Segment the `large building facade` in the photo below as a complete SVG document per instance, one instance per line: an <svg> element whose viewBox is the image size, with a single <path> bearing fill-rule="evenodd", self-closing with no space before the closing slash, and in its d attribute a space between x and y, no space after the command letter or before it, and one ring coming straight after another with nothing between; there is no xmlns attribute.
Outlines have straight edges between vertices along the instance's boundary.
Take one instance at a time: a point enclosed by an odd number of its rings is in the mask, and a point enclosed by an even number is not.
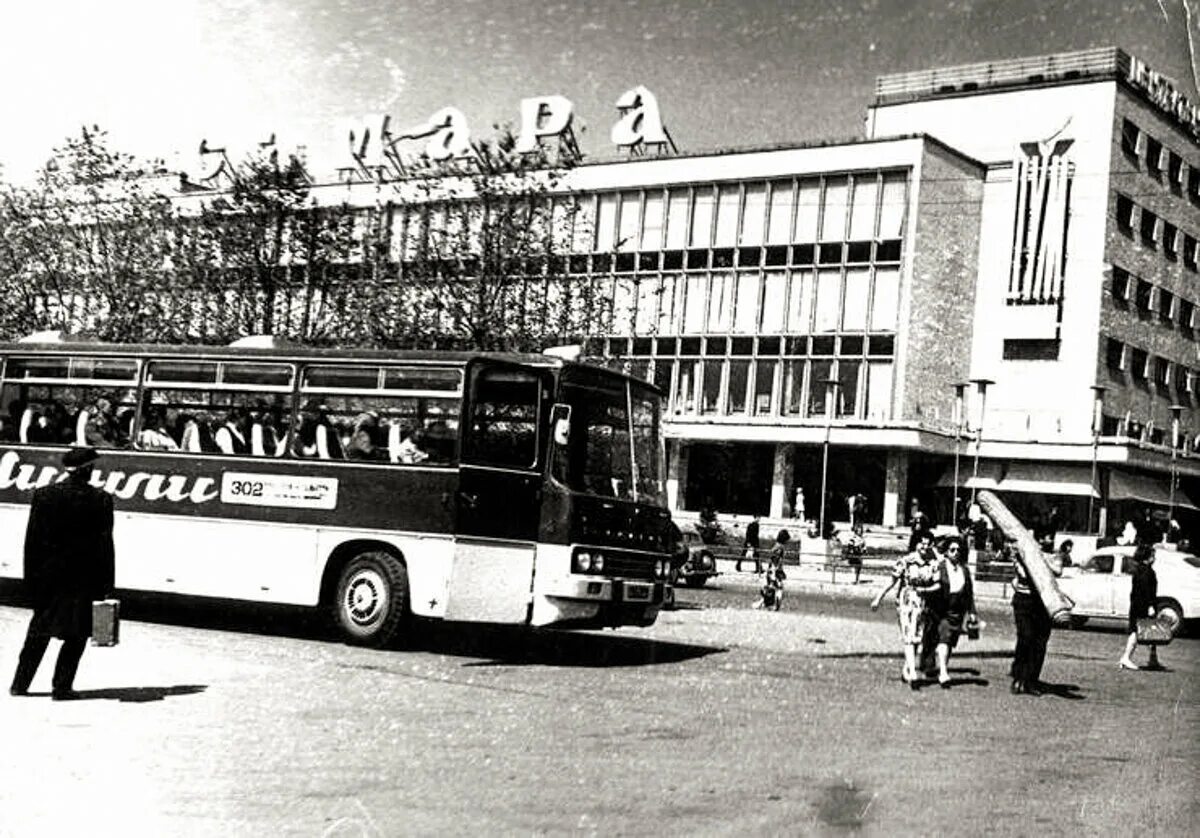
<svg viewBox="0 0 1200 838"><path fill-rule="evenodd" d="M601 337L588 340L589 356L658 383L668 398L668 493L674 509L845 520L849 497L864 496L867 522L901 524L914 498L944 522L960 509L954 489L995 488L1026 519L1057 508L1061 524L1080 533L1112 528L1145 504L1187 519L1200 473L1200 281L1200 113L1171 83L1122 50L1112 48L880 77L866 114L864 137L857 140L704 154L644 155L572 167L550 191L570 196L574 233L560 242L567 281L601 289L606 307ZM434 226L451 227L443 210L416 209L397 182L394 254L399 265ZM330 185L324 199L376 206L389 201L378 184Z"/></svg>
<svg viewBox="0 0 1200 838"><path fill-rule="evenodd" d="M802 490L806 516L817 518L823 484L832 518L843 520L849 495L865 495L868 520L895 525L913 497L945 519L953 514L952 485L1000 490L1026 518L1058 508L1060 520L1079 532L1111 527L1146 504L1187 517L1197 474L1200 259L1200 151L1197 112L1171 85L1121 50L1109 49L881 77L866 119L866 140L851 143L584 167L579 182L598 196L597 252L613 247L635 256L616 267L618 324L596 353L660 383L670 399L670 493L676 507L789 517Z"/></svg>

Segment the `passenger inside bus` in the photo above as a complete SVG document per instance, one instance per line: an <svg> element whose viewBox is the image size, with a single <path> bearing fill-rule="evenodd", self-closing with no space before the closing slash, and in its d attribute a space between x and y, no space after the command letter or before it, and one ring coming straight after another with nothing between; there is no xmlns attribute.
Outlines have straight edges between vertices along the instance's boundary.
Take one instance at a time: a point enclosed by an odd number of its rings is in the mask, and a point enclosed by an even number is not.
<svg viewBox="0 0 1200 838"><path fill-rule="evenodd" d="M141 430L138 435L138 447L147 450L174 451L179 449L179 443L168 433L165 412L160 406L149 406L146 411Z"/></svg>
<svg viewBox="0 0 1200 838"><path fill-rule="evenodd" d="M386 453L380 445L380 436L379 415L374 411L366 411L361 413L355 418L351 432L345 444L346 455L348 459L363 460L379 460L386 457Z"/></svg>
<svg viewBox="0 0 1200 838"><path fill-rule="evenodd" d="M214 435L215 444L221 453L232 455L243 455L250 452L250 444L247 438L247 416L240 408L230 408L226 414L225 421L216 431Z"/></svg>
<svg viewBox="0 0 1200 838"><path fill-rule="evenodd" d="M408 464L422 463L429 460L429 454L424 447L425 434L420 428L411 430L405 429L401 431L401 439L395 450L395 461Z"/></svg>
<svg viewBox="0 0 1200 838"><path fill-rule="evenodd" d="M327 407L315 400L310 400L302 407L300 423L292 439L292 452L294 456L306 458L331 459L343 459L343 453L336 431L330 424Z"/></svg>
<svg viewBox="0 0 1200 838"><path fill-rule="evenodd" d="M284 453L286 444L286 433L281 430L281 424L276 415L277 411L273 411L264 399L258 399L250 415L250 447L252 455L258 457L268 456L279 457Z"/></svg>

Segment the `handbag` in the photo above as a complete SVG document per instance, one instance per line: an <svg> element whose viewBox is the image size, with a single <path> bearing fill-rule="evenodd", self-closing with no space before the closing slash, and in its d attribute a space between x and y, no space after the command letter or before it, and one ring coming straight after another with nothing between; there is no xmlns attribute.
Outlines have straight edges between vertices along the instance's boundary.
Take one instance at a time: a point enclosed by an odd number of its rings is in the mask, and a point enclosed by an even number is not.
<svg viewBox="0 0 1200 838"><path fill-rule="evenodd" d="M114 646L118 644L120 623L119 611L120 602L115 599L96 600L92 604L92 636L91 641L93 646Z"/></svg>
<svg viewBox="0 0 1200 838"><path fill-rule="evenodd" d="M1141 618L1136 621L1136 628L1137 642L1142 645L1156 646L1169 644L1173 638L1173 633L1170 626L1155 618Z"/></svg>
<svg viewBox="0 0 1200 838"><path fill-rule="evenodd" d="M975 640L979 639L981 626L977 616L972 615L967 618L965 625L967 636L969 640Z"/></svg>

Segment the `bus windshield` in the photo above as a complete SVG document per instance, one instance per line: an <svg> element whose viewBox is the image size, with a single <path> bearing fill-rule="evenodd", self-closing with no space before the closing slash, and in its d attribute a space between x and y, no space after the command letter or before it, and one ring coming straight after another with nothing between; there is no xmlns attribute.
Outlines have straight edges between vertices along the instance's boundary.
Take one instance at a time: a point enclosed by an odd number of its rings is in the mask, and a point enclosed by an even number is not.
<svg viewBox="0 0 1200 838"><path fill-rule="evenodd" d="M624 380L585 375L564 379L559 401L571 407L569 437L566 446L556 446L554 476L574 491L663 506L666 502L662 463L660 398L654 391Z"/></svg>

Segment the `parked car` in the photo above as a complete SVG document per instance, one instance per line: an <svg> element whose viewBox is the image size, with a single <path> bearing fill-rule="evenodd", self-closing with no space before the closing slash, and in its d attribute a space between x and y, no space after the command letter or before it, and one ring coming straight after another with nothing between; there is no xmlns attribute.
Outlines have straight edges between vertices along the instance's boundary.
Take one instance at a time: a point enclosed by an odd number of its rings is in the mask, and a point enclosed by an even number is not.
<svg viewBox="0 0 1200 838"><path fill-rule="evenodd" d="M693 529L689 528L681 531L683 549L687 552L681 563L674 571L673 585L681 583L689 587L702 587L709 579L719 575L711 546L704 541L700 533Z"/></svg>
<svg viewBox="0 0 1200 838"><path fill-rule="evenodd" d="M1072 613L1072 624L1080 625L1090 618L1125 619L1128 614L1133 546L1111 546L1097 549L1085 559L1065 569L1059 581L1060 588L1075 604ZM1155 549L1154 569L1158 579L1156 614L1176 632L1183 627L1184 621L1200 619L1200 557L1160 546Z"/></svg>

